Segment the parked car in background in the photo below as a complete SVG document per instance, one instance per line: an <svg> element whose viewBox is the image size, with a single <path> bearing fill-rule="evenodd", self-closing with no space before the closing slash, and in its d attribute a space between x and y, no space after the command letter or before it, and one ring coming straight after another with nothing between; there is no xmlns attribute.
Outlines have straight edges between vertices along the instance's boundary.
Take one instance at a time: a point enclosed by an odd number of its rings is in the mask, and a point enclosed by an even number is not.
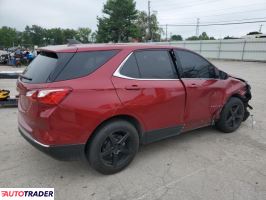
<svg viewBox="0 0 266 200"><path fill-rule="evenodd" d="M6 53L2 53L0 56L0 64L7 64L8 62L9 56L7 52Z"/></svg>
<svg viewBox="0 0 266 200"><path fill-rule="evenodd" d="M23 137L37 148L56 158L65 160L75 159L85 156L93 168L104 174L110 174L118 172L126 167L133 159L139 148L139 144L145 144L177 135L184 132L206 126L214 125L222 132L229 133L237 130L241 123L247 119L249 115L247 108L251 98L250 87L246 81L227 74L217 68L206 59L192 51L171 46L107 44L103 45L67 45L41 48L38 56L26 69L17 81L17 86L19 93L18 118L19 130Z"/></svg>

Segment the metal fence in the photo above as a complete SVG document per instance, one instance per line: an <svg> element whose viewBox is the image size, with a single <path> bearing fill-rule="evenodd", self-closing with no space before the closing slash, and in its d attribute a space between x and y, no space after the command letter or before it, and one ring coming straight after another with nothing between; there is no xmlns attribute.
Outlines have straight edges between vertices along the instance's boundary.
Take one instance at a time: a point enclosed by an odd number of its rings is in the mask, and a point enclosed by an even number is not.
<svg viewBox="0 0 266 200"><path fill-rule="evenodd" d="M266 38L262 38L258 39L241 39L219 40L210 40L190 41L168 42L161 42L155 43L161 45L166 44L175 46L189 49L194 51L202 55L207 58L214 59L228 59L232 60L253 61L262 61L266 62Z"/></svg>

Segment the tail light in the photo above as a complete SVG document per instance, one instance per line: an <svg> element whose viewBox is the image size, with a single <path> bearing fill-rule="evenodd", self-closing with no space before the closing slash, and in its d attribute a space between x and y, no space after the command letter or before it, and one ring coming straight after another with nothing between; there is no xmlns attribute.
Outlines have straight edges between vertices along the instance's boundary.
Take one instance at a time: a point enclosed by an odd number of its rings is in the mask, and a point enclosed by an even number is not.
<svg viewBox="0 0 266 200"><path fill-rule="evenodd" d="M57 88L55 89L46 89L32 90L27 92L26 95L27 97L33 101L36 101L40 103L52 105L56 105L60 103L71 91L71 89L69 88Z"/></svg>

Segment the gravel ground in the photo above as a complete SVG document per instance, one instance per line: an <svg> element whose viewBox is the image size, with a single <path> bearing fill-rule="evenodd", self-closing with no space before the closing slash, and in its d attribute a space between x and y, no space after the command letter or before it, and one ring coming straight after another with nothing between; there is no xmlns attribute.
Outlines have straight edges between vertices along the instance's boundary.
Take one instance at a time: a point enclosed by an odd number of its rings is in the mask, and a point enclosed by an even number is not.
<svg viewBox="0 0 266 200"><path fill-rule="evenodd" d="M86 162L79 161L71 162L62 162L54 160L35 149L20 136L17 130L17 109L13 108L0 109L1 118L0 135L0 187L54 187L56 199L112 199L116 200L123 199L156 199L217 200L266 200L266 103L266 86L265 82L266 68L266 63L223 61L212 61L219 68L248 80L252 87L253 98L251 103L254 107L253 113L257 124L252 128L251 119L247 120L237 131L231 134L223 134L210 127L197 130L182 134L176 137L142 147L135 159L128 168L118 174L107 176L99 174L91 169ZM12 88L12 93L15 93L15 80L0 80L0 88Z"/></svg>

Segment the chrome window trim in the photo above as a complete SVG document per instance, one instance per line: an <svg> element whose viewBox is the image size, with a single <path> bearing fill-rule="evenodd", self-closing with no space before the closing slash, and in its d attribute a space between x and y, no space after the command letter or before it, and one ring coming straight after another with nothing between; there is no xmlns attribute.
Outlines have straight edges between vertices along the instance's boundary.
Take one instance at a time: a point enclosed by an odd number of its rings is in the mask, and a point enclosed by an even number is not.
<svg viewBox="0 0 266 200"><path fill-rule="evenodd" d="M123 75L120 72L121 70L124 65L129 58L134 52L131 52L122 62L118 67L114 73L113 72L113 76L126 79L135 80L153 81L180 81L180 79L179 78L173 79L157 79L149 78L151 79L147 78L135 78Z"/></svg>

